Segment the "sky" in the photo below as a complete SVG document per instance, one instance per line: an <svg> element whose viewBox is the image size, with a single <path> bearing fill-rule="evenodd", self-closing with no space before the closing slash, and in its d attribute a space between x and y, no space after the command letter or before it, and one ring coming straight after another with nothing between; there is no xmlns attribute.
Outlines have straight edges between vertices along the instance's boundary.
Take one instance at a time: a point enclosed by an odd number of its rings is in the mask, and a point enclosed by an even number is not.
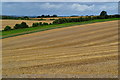
<svg viewBox="0 0 120 80"><path fill-rule="evenodd" d="M103 12L103 10L108 12L108 14L118 14L118 3L116 2L7 2L7 0L3 2L2 3L2 15L9 15L24 16L38 16L43 14L46 15L51 15L55 14L59 16L68 16L77 15L81 16L90 15L99 15L102 10Z"/></svg>
<svg viewBox="0 0 120 80"><path fill-rule="evenodd" d="M119 2L119 0L2 0L2 2Z"/></svg>

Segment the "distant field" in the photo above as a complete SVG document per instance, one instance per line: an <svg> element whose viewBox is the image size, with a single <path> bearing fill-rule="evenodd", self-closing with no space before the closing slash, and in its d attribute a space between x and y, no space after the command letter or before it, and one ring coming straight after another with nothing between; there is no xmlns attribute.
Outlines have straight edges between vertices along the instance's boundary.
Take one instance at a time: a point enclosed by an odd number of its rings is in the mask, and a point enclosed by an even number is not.
<svg viewBox="0 0 120 80"><path fill-rule="evenodd" d="M0 20L1 21L2 21L2 28L0 28L0 30L4 29L4 27L8 25L12 27L16 26L14 25L16 24L20 24L21 22L25 22L30 26L32 26L33 23L38 22L43 22L52 23L54 21L50 20L45 20L39 21L29 20Z"/></svg>
<svg viewBox="0 0 120 80"><path fill-rule="evenodd" d="M112 21L96 23L81 25L76 25L68 27L61 28L50 30L39 32L23 35L8 38L2 39L3 44L2 49L3 54L2 55L2 77L5 78L11 78L9 77L16 78L118 78L118 20L114 21Z"/></svg>
<svg viewBox="0 0 120 80"><path fill-rule="evenodd" d="M43 18L42 19L50 20L50 19L54 19L65 18L79 18L80 16L76 17L55 17L47 18ZM41 19L42 18L38 18L29 18L32 19ZM85 17L85 16L84 15L84 17Z"/></svg>
<svg viewBox="0 0 120 80"><path fill-rule="evenodd" d="M88 16L77 16L75 17L55 17L47 18L43 18L42 19L51 20L49 19L54 19L67 18L78 18L83 17L84 18ZM34 20L41 19L41 18L40 18L29 18L32 19L36 19ZM94 17L96 16L91 16Z"/></svg>
<svg viewBox="0 0 120 80"><path fill-rule="evenodd" d="M100 19L88 21L80 22L75 22L60 24L56 24L44 26L33 27L29 28L19 29L8 31L3 31L1 35L0 33L1 36L2 34L2 38L14 37L15 36L27 34L37 32L48 30L58 28L67 27L76 25L80 25L93 23L98 22L110 21L115 20L119 20L120 18L112 18L110 19Z"/></svg>
<svg viewBox="0 0 120 80"><path fill-rule="evenodd" d="M1 22L2 20L2 28L1 26L0 30L4 29L4 27L8 25L12 27L16 24L18 24L22 22L26 22L30 27L32 24L32 23L39 22L43 22L52 23L54 21L50 19L54 19L65 18L80 18L78 17L53 17L49 18L42 18L43 19L45 20L38 21L36 20L41 19L41 18L29 18L33 20L10 20L12 19L8 20L9 19L0 20ZM85 17L85 16L84 15L84 17Z"/></svg>
<svg viewBox="0 0 120 80"><path fill-rule="evenodd" d="M29 18L33 20L11 20L5 19L7 20L3 19L5 20L1 20L0 21L2 21L2 28L0 28L0 30L4 29L4 27L8 25L12 27L16 24L18 24L22 22L26 22L30 27L32 24L32 23L39 22L43 22L52 23L54 21L49 19L53 19L66 18L79 18L77 17L54 17L50 18L41 18L46 20L37 21L38 19L42 19L40 18Z"/></svg>

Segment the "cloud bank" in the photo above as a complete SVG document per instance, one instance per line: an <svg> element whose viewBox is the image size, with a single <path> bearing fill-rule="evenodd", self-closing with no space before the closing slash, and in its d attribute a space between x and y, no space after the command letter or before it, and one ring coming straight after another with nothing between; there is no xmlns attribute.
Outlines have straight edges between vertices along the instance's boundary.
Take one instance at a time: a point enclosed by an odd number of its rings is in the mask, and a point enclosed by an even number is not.
<svg viewBox="0 0 120 80"><path fill-rule="evenodd" d="M3 5L3 11L2 11L4 15L30 15L30 16L34 15L38 15L47 14L52 15L54 14L61 15L65 16L63 15L99 15L99 13L103 10L107 11L110 14L117 14L118 10L118 3L113 3L97 2L93 3L92 1L92 3L82 2L83 3L79 2L4 2Z"/></svg>

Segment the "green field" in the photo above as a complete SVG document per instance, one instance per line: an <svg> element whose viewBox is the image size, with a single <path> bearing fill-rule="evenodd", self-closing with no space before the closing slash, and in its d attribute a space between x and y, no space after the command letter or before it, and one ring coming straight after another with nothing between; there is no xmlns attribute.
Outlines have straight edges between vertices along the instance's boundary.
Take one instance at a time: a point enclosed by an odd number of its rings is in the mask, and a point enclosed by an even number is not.
<svg viewBox="0 0 120 80"><path fill-rule="evenodd" d="M21 29L19 29L8 31L1 31L1 33L0 33L2 40L3 38L14 37L15 36L27 34L37 32L48 30L59 28L72 26L77 25L87 24L91 23L100 22L109 21L116 20L120 20L120 18L112 18L110 19L99 19L87 21L81 22L76 22L68 23L60 24L56 24L44 26L33 27Z"/></svg>

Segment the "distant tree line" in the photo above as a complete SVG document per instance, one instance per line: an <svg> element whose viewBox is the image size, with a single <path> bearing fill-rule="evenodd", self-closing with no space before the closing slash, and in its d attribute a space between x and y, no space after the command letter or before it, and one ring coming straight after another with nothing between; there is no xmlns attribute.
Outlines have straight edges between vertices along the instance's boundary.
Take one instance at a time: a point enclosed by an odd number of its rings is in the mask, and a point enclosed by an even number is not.
<svg viewBox="0 0 120 80"><path fill-rule="evenodd" d="M33 22L32 27L35 27L47 25L51 25L52 23L49 24L44 22L45 23L39 22L35 23L34 24Z"/></svg>
<svg viewBox="0 0 120 80"><path fill-rule="evenodd" d="M73 22L80 22L92 20L99 19L103 19L116 18L120 18L120 15L107 15L107 12L106 11L102 11L99 16L89 16L76 18L67 18L55 19L57 20L53 21L53 24L59 24Z"/></svg>
<svg viewBox="0 0 120 80"><path fill-rule="evenodd" d="M57 17L57 15L51 15L53 16L47 15L40 15L42 16L37 16L37 18L48 18L53 17Z"/></svg>
<svg viewBox="0 0 120 80"><path fill-rule="evenodd" d="M21 17L13 16L0 16L0 19L9 19L22 20L32 20L30 18L32 17L26 16ZM51 15L53 16L47 15L40 15L42 16L37 16L33 18L46 18L55 17L59 17L56 15Z"/></svg>
<svg viewBox="0 0 120 80"><path fill-rule="evenodd" d="M12 29L10 26L6 26L3 31L8 31L18 29L29 28L31 26L28 26L26 22L22 22L21 24L15 24L15 25ZM37 23L33 23L31 27L36 27L40 26L51 25L52 23L49 24L44 22L45 23L39 22Z"/></svg>
<svg viewBox="0 0 120 80"><path fill-rule="evenodd" d="M22 17L10 16L1 16L0 18L3 19L9 19L22 20L29 20L29 17L27 16Z"/></svg>

